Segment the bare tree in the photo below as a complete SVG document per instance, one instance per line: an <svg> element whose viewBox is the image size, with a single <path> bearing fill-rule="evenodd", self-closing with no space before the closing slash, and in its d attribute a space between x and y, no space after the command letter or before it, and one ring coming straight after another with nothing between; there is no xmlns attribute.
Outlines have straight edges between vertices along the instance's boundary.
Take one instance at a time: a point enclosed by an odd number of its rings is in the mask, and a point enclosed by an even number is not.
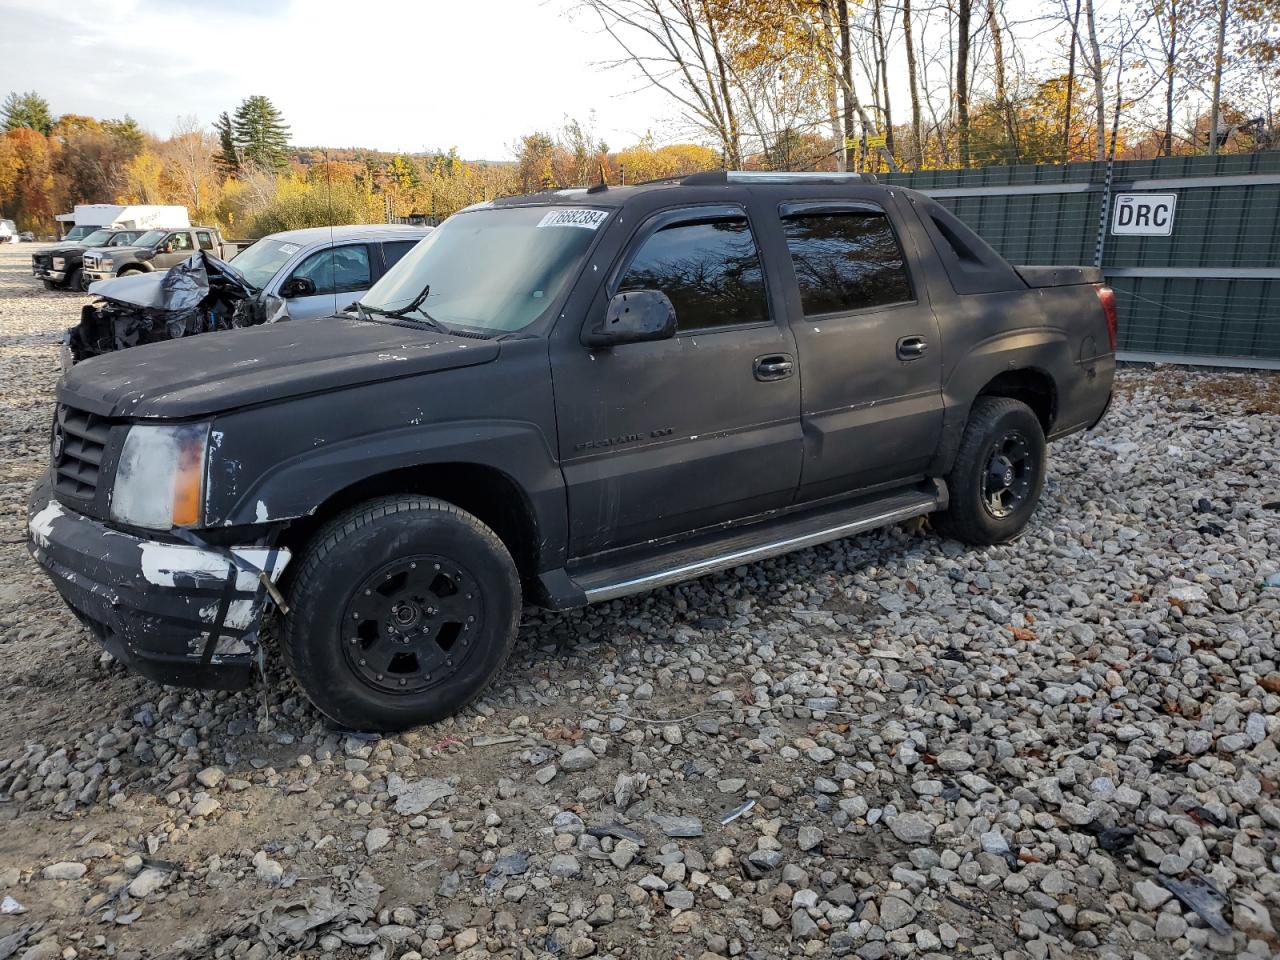
<svg viewBox="0 0 1280 960"><path fill-rule="evenodd" d="M915 50L913 46L911 0L902 0L903 26L908 72L909 88L911 104L911 116L912 144L914 165L918 169L923 160L923 146L921 132L921 115Z"/></svg>
<svg viewBox="0 0 1280 960"><path fill-rule="evenodd" d="M1221 125L1222 82L1225 60L1225 44L1228 16L1229 0L1218 0L1218 14L1215 51L1212 74L1211 116L1209 135L1209 155L1216 155L1218 151L1219 132Z"/></svg>
<svg viewBox="0 0 1280 960"><path fill-rule="evenodd" d="M1073 13L1068 14L1071 30L1068 59L1068 70L1066 80L1062 157L1064 163L1070 161L1070 145L1072 126L1073 99L1076 71L1077 52L1079 43L1079 23L1081 11L1081 0L1075 0ZM1065 13L1068 0L1062 0Z"/></svg>
<svg viewBox="0 0 1280 960"><path fill-rule="evenodd" d="M957 11L957 37L956 78L955 82L957 118L959 135L958 143L961 166L968 167L970 163L969 72L971 6L970 0L958 0Z"/></svg>
<svg viewBox="0 0 1280 960"><path fill-rule="evenodd" d="M1084 0L1087 31L1088 49L1085 61L1093 81L1095 105L1096 160L1106 160L1106 106L1104 65L1098 35L1095 0Z"/></svg>
<svg viewBox="0 0 1280 960"><path fill-rule="evenodd" d="M1008 162L1017 163L1020 155L1018 131L1016 112L1008 91L1003 30L1000 20L1000 0L987 0L987 18L988 28L991 36L994 67L996 104L1004 122L1008 144L1012 154Z"/></svg>
<svg viewBox="0 0 1280 960"><path fill-rule="evenodd" d="M188 206L194 211L203 209L207 199L206 188L215 174L215 157L218 149L216 138L201 126L194 115L187 115L179 118L174 127L170 139L163 147L164 160L167 174L173 181L180 184Z"/></svg>
<svg viewBox="0 0 1280 960"><path fill-rule="evenodd" d="M646 80L681 105L689 121L713 135L720 144L727 166L735 168L742 166L741 138L731 92L727 56L705 0L582 0L583 6L596 13L605 32L623 49L625 56L621 62L635 66Z"/></svg>
<svg viewBox="0 0 1280 960"><path fill-rule="evenodd" d="M876 45L877 83L882 89L882 100L886 150L891 156L894 152L894 138L888 74L888 60L886 34L892 30L892 18L887 31L883 19L882 0L874 0L874 37Z"/></svg>

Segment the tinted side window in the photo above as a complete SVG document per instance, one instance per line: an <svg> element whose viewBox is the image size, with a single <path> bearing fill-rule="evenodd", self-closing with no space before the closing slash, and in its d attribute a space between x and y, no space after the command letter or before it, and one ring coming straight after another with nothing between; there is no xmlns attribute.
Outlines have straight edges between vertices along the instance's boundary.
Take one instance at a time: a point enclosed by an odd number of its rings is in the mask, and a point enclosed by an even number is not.
<svg viewBox="0 0 1280 960"><path fill-rule="evenodd" d="M678 330L683 331L768 321L768 317L762 268L755 241L745 217L704 222L678 224L660 230L646 240L628 267L618 290L655 289L665 292L675 306Z"/></svg>
<svg viewBox="0 0 1280 960"><path fill-rule="evenodd" d="M386 242L382 244L385 269L389 270L415 246L418 241L402 241Z"/></svg>
<svg viewBox="0 0 1280 960"><path fill-rule="evenodd" d="M910 301L913 297L902 250L885 215L850 212L795 215L784 219L783 224L806 316L849 311Z"/></svg>
<svg viewBox="0 0 1280 960"><path fill-rule="evenodd" d="M200 249L205 250L213 250L213 242L210 233L206 231L198 231L197 236Z"/></svg>
<svg viewBox="0 0 1280 960"><path fill-rule="evenodd" d="M371 283L368 249L365 245L349 245L320 251L306 258L292 274L293 278L309 278L315 284L316 294L328 294L368 290Z"/></svg>

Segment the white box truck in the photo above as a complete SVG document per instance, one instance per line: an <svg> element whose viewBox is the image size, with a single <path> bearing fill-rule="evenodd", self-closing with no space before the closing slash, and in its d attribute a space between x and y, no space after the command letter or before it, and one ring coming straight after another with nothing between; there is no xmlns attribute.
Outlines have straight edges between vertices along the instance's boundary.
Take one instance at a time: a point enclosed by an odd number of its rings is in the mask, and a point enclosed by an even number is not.
<svg viewBox="0 0 1280 960"><path fill-rule="evenodd" d="M140 229L145 230L155 227L178 228L191 226L186 206L167 205L76 204L72 213L57 214L54 218L61 224L72 224L62 240L74 241L96 230L106 228L122 230Z"/></svg>

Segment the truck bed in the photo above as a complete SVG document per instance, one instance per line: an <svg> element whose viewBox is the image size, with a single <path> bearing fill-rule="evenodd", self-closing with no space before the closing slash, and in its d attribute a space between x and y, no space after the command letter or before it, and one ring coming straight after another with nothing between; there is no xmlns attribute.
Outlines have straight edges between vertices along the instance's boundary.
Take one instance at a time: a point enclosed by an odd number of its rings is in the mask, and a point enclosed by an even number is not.
<svg viewBox="0 0 1280 960"><path fill-rule="evenodd" d="M1029 288L1038 288L1092 284L1104 283L1102 271L1098 268L1083 266L1032 266L1023 265L1013 267Z"/></svg>

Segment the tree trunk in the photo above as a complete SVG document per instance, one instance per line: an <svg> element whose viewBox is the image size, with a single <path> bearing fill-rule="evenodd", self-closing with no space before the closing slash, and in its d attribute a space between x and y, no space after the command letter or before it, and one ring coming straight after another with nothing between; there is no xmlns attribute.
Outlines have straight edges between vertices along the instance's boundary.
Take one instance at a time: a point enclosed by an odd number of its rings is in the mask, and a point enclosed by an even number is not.
<svg viewBox="0 0 1280 960"><path fill-rule="evenodd" d="M854 97L852 81L852 48L849 27L848 0L837 0L837 14L840 39L840 65L844 99L843 118L845 137L845 158L847 170L853 170L856 162L854 145L852 141L854 106ZM863 133L864 137L866 132L864 127Z"/></svg>
<svg viewBox="0 0 1280 960"><path fill-rule="evenodd" d="M914 164L917 170L923 164L923 149L921 133L921 113L919 97L916 56L914 50L911 23L911 7L910 0L902 0L904 37L906 50L911 107L912 146L914 155Z"/></svg>
<svg viewBox="0 0 1280 960"><path fill-rule="evenodd" d="M1085 0L1087 34L1090 46L1091 58L1090 69L1093 81L1095 100L1096 153L1096 159L1103 162L1106 158L1106 104L1102 56L1097 36L1094 0Z"/></svg>
<svg viewBox="0 0 1280 960"><path fill-rule="evenodd" d="M1007 162L1014 164L1019 162L1020 152L1016 119L1013 105L1009 97L1004 59L1003 34L999 19L999 0L988 0L987 7L988 24L992 39L993 53L995 64L995 74L997 106L1003 118L1010 155L1006 158Z"/></svg>
<svg viewBox="0 0 1280 960"><path fill-rule="evenodd" d="M832 136L832 149L837 165L837 170L843 172L847 170L845 143L846 132L841 119L838 98L839 79L828 68L826 82L827 105ZM822 20L825 39L834 37L830 5L831 0L821 0L819 7Z"/></svg>
<svg viewBox="0 0 1280 960"><path fill-rule="evenodd" d="M892 157L895 148L888 76L886 33L883 22L881 0L874 0L874 28L878 59L877 82L882 86L883 106L883 129L886 140L885 150Z"/></svg>
<svg viewBox="0 0 1280 960"><path fill-rule="evenodd" d="M1076 0L1074 14L1071 21L1072 29L1065 97L1065 113L1063 135L1062 159L1064 163L1069 162L1070 156L1072 114L1077 51L1079 43L1079 21L1081 9L1081 0Z"/></svg>
<svg viewBox="0 0 1280 960"><path fill-rule="evenodd" d="M1218 151L1218 140L1221 121L1221 84L1224 67L1224 52L1229 0L1219 0L1216 44L1213 79L1211 117L1209 136L1209 156L1215 156Z"/></svg>
<svg viewBox="0 0 1280 960"><path fill-rule="evenodd" d="M1170 5L1169 40L1167 47L1166 68L1166 78L1167 82L1165 110L1165 123L1163 153L1166 157L1172 157L1172 142L1174 118L1174 108L1178 45L1179 12L1176 2Z"/></svg>
<svg viewBox="0 0 1280 960"><path fill-rule="evenodd" d="M959 155L961 166L966 168L970 166L968 64L969 58L971 5L970 0L958 0L957 25L956 98L959 132Z"/></svg>

